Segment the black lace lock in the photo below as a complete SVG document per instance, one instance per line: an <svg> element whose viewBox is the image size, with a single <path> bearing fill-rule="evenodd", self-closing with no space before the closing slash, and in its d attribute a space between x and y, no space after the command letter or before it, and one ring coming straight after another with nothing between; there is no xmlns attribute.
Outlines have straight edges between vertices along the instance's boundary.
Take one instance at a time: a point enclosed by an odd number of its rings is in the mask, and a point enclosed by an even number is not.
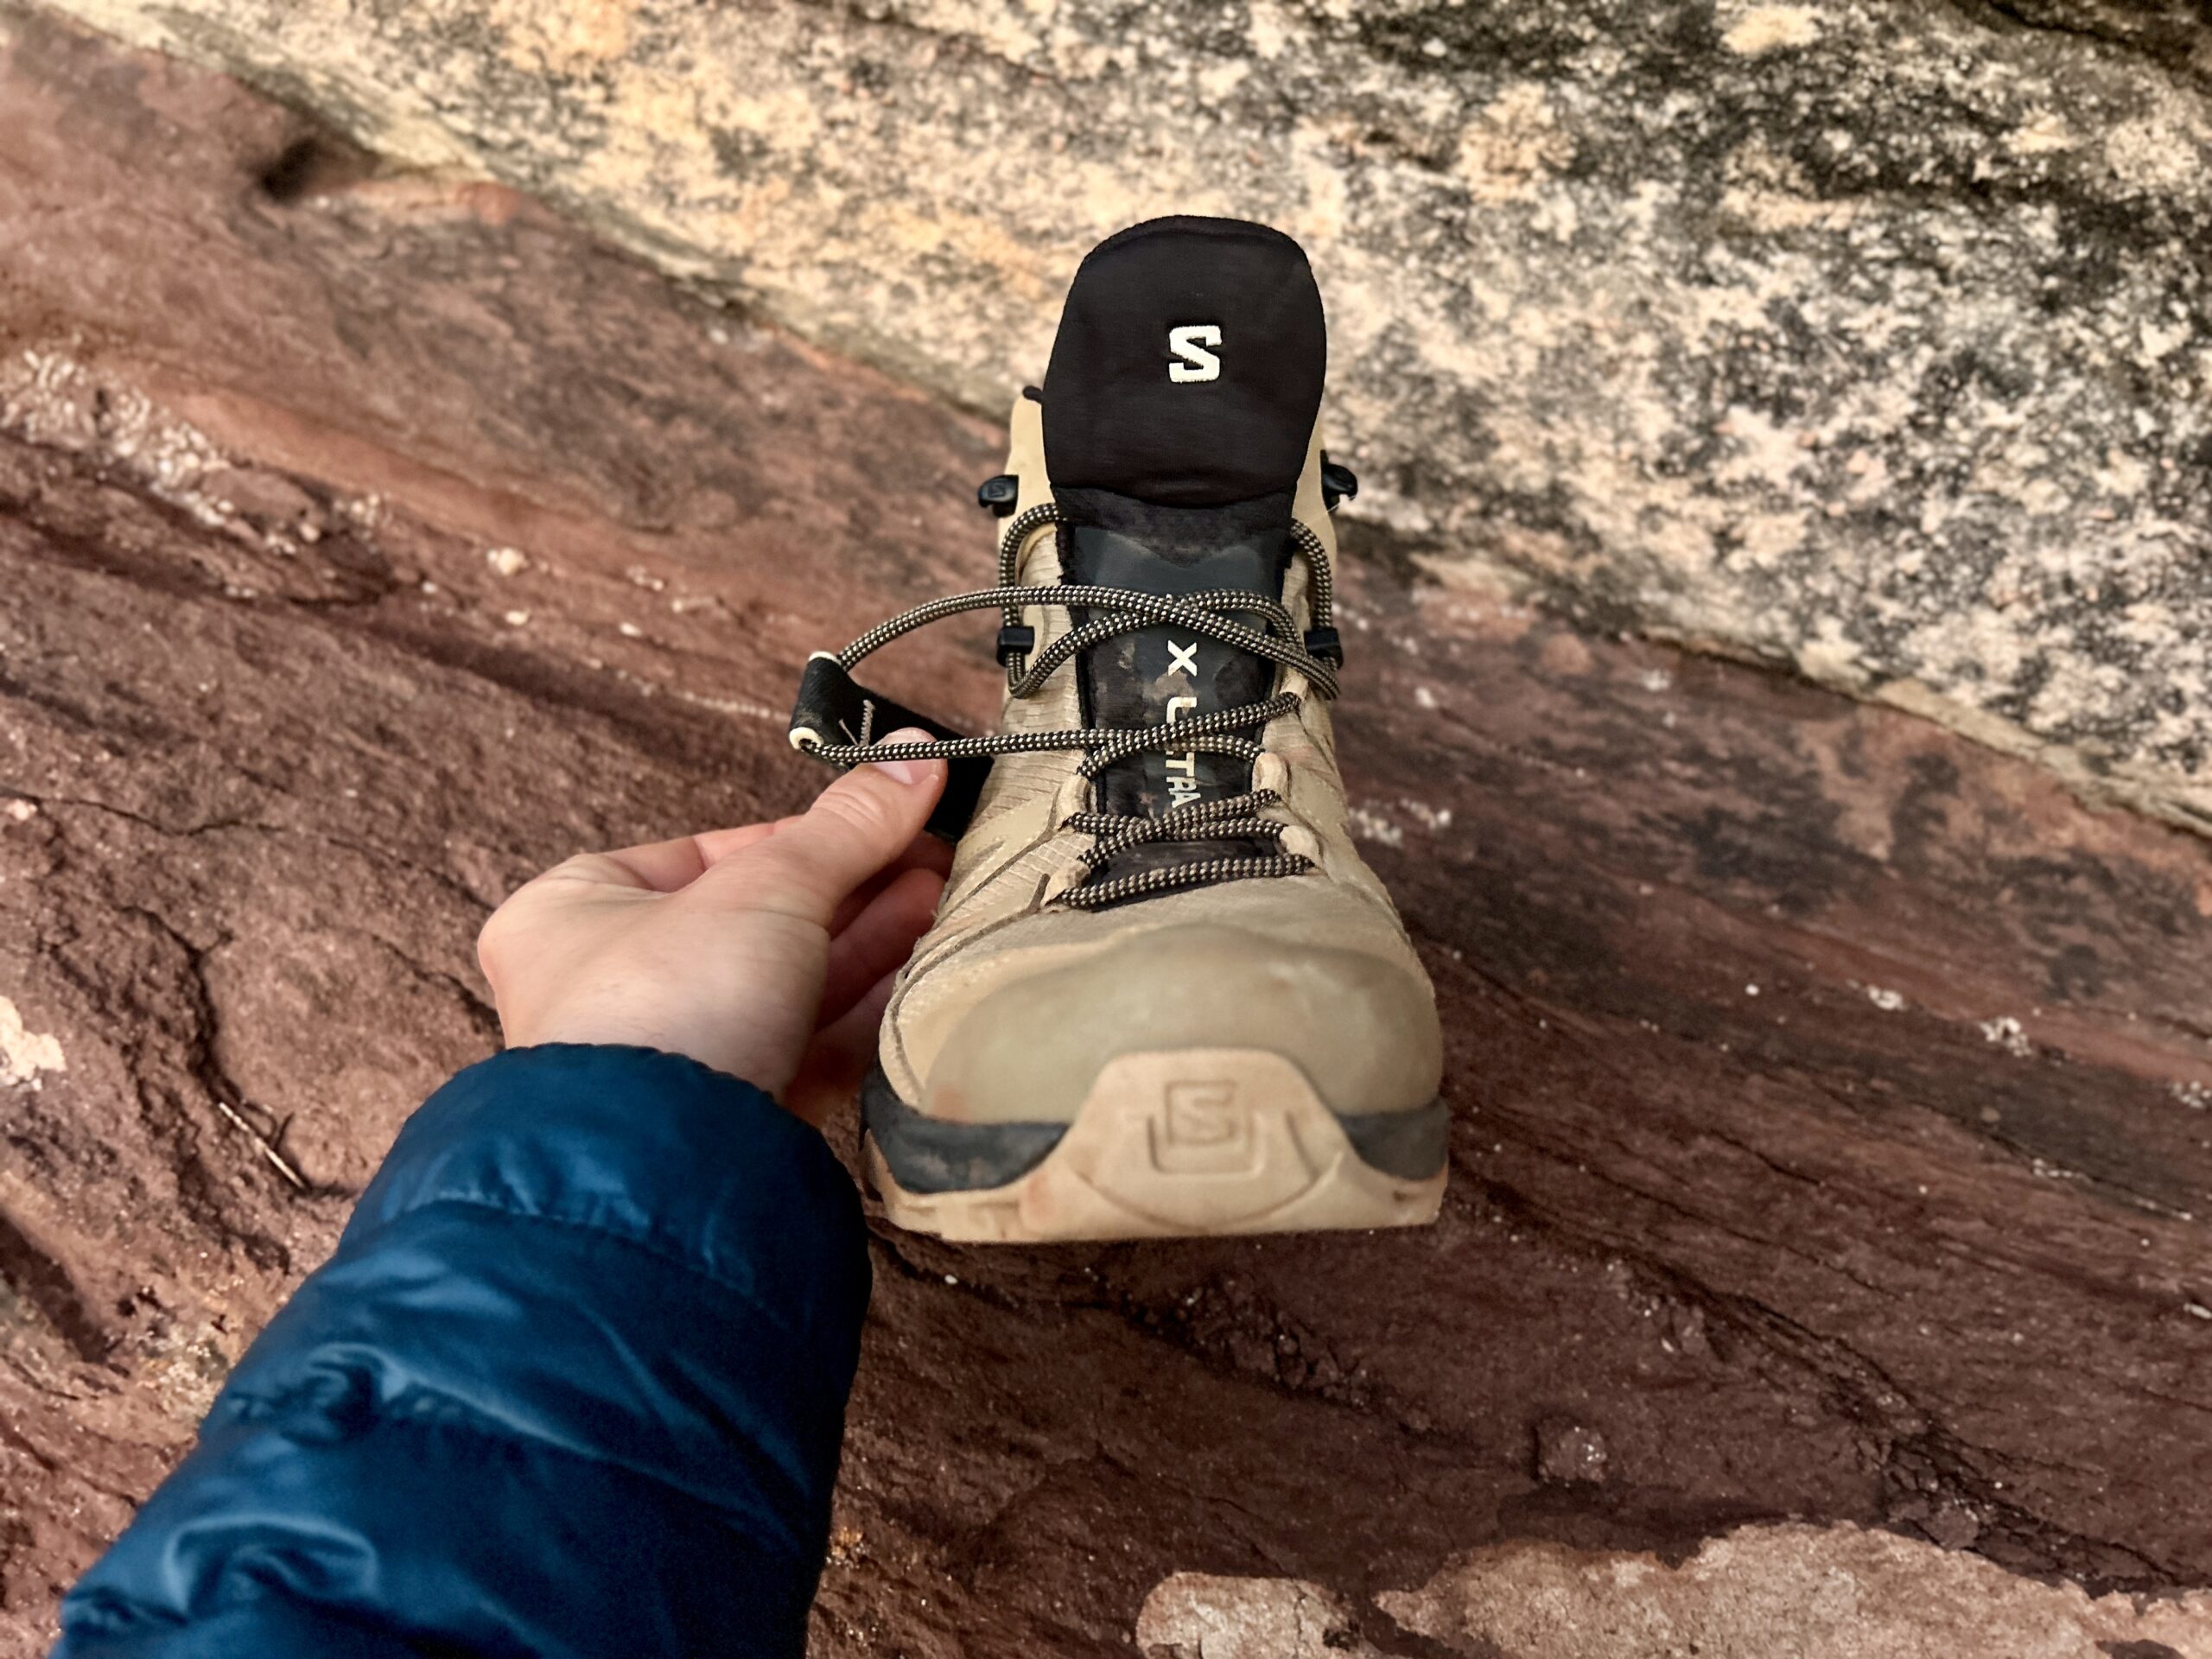
<svg viewBox="0 0 2212 1659"><path fill-rule="evenodd" d="M1324 454L1320 467L1320 479L1325 508L1332 513L1343 500L1357 498L1359 488L1358 478L1350 467L1331 461Z"/></svg>
<svg viewBox="0 0 2212 1659"><path fill-rule="evenodd" d="M1305 649L1310 656L1339 669L1344 665L1344 658L1341 638L1338 630L1332 626L1318 626L1306 629L1304 635Z"/></svg>
<svg viewBox="0 0 2212 1659"><path fill-rule="evenodd" d="M977 486L976 498L979 506L998 518L1006 518L1014 512L1018 504L1020 491L1019 478L1013 474L998 474L985 480Z"/></svg>
<svg viewBox="0 0 2212 1659"><path fill-rule="evenodd" d="M964 734L857 683L834 654L818 652L806 663L789 727L789 741L799 752L818 755L823 748L842 749L873 745L894 730L917 726L938 741L959 741ZM956 841L964 833L992 764L989 755L952 757L946 788L925 828L948 841Z"/></svg>
<svg viewBox="0 0 2212 1659"><path fill-rule="evenodd" d="M1001 626L997 637L995 655L1001 666L1011 667L1011 658L1019 654L1025 658L1035 649L1037 631L1032 626L1025 625L1010 625Z"/></svg>

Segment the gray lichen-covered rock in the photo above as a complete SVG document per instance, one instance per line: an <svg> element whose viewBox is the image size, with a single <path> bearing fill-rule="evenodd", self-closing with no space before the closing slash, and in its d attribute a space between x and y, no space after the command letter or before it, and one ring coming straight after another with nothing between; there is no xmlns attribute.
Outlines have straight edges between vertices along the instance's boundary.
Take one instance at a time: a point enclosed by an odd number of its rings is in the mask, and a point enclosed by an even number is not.
<svg viewBox="0 0 2212 1659"><path fill-rule="evenodd" d="M1071 263L1103 232L1166 209L1257 216L1291 229L1313 250L1332 311L1338 448L1362 467L1365 513L1441 580L1529 579L1599 617L1795 666L2043 756L2085 786L2212 829L2212 312L2204 259L2212 219L2212 27L2181 0L1539 1L1426 5L1187 0L1139 8L935 0L747 6L645 0L60 0L97 25L240 72L407 162L480 168L551 199L665 265L701 277L801 333L984 408L1039 371Z"/></svg>

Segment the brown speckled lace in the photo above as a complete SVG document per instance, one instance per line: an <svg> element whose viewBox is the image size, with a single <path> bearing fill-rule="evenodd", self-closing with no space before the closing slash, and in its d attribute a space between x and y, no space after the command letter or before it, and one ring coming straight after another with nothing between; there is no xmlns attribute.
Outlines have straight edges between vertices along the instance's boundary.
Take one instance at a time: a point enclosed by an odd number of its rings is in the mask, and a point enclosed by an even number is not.
<svg viewBox="0 0 2212 1659"><path fill-rule="evenodd" d="M996 607L1009 630L1018 627L1025 607L1047 606L1101 613L1052 643L1031 662L1022 650L1004 652L1010 696L1028 697L1078 653L1125 632L1170 625L1300 671L1324 700L1338 696L1337 667L1309 648L1286 606L1262 595L1231 589L1170 597L1133 589L1084 585L1022 585L1020 566L1030 537L1063 519L1057 504L1044 502L1022 512L1010 523L1000 545L999 587L928 601L871 629L836 656L848 671L865 657L911 631L963 612ZM1313 868L1313 861L1294 853L1202 859L1096 880L1096 873L1116 855L1150 843L1259 839L1280 845L1287 824L1261 815L1281 801L1275 791L1257 789L1230 798L1190 802L1151 817L1080 811L1060 826L1096 838L1081 859L1087 880L1060 895L1058 903L1088 910L1179 888L1235 880L1297 875ZM910 759L959 759L1049 750L1082 750L1079 773L1090 781L1116 761L1144 752L1226 753L1254 764L1265 751L1249 733L1300 708L1297 695L1283 694L1160 726L1011 733L920 742L871 745L865 729L853 744L803 743L807 753L839 767ZM1309 567L1312 616L1317 632L1332 628L1332 590L1329 559L1318 535L1294 518L1293 543ZM1257 617L1257 628L1238 618Z"/></svg>

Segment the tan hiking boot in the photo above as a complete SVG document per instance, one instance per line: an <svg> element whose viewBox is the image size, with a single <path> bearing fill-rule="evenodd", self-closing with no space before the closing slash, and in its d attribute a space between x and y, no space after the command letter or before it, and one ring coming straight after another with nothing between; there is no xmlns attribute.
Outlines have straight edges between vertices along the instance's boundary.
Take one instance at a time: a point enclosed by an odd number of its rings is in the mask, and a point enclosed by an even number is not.
<svg viewBox="0 0 2212 1659"><path fill-rule="evenodd" d="M960 1240L1065 1240L1421 1224L1435 1218L1446 1175L1440 1032L1432 989L1382 887L1354 850L1326 712L1342 654L1330 618L1331 506L1357 485L1321 455L1317 423L1326 353L1320 300L1302 251L1281 232L1239 221L1175 217L1133 226L1093 250L1072 283L1045 384L1014 404L1008 472L979 493L1007 524L996 588L931 602L809 664L791 741L834 764L941 754L954 773L938 824L959 840L938 919L899 976L863 1103L869 1174L899 1225ZM962 739L854 683L851 665L912 626L976 608L1000 608L1009 693L1000 734ZM870 747L873 737L921 723L944 741Z"/></svg>

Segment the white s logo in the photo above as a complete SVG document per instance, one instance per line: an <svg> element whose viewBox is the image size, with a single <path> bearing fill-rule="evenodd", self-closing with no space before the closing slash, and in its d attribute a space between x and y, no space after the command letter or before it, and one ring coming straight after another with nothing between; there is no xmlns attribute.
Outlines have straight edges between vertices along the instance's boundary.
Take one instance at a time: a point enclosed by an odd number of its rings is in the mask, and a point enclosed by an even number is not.
<svg viewBox="0 0 2212 1659"><path fill-rule="evenodd" d="M1167 337L1168 349L1177 360L1169 363L1168 378L1177 384L1208 382L1219 378L1221 367L1219 358L1207 347L1219 347L1223 338L1221 327L1212 325L1193 325L1171 328Z"/></svg>

